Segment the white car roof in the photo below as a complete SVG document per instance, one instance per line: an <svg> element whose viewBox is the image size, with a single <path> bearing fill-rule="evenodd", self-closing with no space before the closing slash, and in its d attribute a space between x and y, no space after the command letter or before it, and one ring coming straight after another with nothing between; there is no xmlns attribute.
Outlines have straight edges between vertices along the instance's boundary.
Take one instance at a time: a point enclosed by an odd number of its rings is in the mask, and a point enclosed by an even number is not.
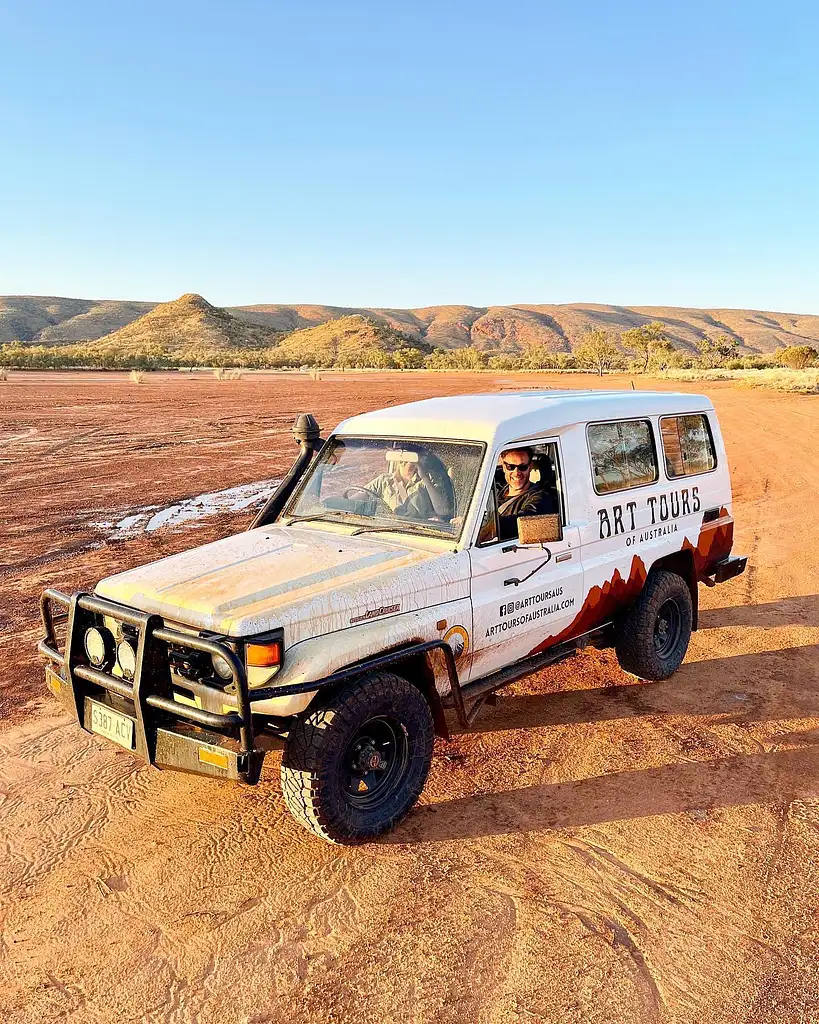
<svg viewBox="0 0 819 1024"><path fill-rule="evenodd" d="M712 402L704 396L669 392L578 390L528 390L431 398L359 415L343 421L333 433L348 435L457 439L483 441L490 444L523 439L553 432L576 423L711 410Z"/></svg>

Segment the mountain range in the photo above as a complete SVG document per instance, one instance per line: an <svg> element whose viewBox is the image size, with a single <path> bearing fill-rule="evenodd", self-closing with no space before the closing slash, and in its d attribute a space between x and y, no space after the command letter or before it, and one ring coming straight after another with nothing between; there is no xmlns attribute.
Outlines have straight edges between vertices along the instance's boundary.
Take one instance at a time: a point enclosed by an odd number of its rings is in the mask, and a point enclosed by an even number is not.
<svg viewBox="0 0 819 1024"><path fill-rule="evenodd" d="M324 325L337 325L316 333L311 341L338 345L341 335L382 328L377 341L392 349L402 344L428 352L433 347L452 349L470 346L478 350L515 354L536 344L554 352L568 352L589 328L603 328L616 333L659 319L675 347L692 352L701 338L725 333L736 340L741 353L768 353L786 345L819 343L819 316L754 310L681 308L660 306L620 306L584 303L494 306L444 305L410 309L345 307L301 304L266 304L219 308L192 292L172 302L160 303L30 296L0 296L0 343L59 346L93 342L95 350L143 348L154 344L171 350L277 346L285 342L297 349L310 342L309 331Z"/></svg>

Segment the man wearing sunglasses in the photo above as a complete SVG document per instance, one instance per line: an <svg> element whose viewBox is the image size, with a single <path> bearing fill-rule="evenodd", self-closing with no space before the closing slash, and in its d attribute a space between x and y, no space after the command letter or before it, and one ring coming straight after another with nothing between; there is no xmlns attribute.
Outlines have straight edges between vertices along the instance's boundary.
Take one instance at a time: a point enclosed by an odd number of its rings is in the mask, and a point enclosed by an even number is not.
<svg viewBox="0 0 819 1024"><path fill-rule="evenodd" d="M528 447L505 450L501 455L500 462L506 483L498 493L498 513L501 523L501 539L508 539L517 535L516 517L523 515L535 515L557 512L553 498L539 486L531 482L532 452Z"/></svg>

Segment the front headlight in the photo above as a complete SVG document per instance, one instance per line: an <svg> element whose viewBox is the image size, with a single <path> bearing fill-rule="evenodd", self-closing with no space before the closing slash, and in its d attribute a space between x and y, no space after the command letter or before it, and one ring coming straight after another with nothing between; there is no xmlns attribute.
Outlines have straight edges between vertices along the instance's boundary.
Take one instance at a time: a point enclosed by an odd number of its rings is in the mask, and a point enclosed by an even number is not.
<svg viewBox="0 0 819 1024"><path fill-rule="evenodd" d="M232 669L226 659L219 655L213 654L211 658L212 665L215 672L221 679L228 680L232 679L233 674Z"/></svg>

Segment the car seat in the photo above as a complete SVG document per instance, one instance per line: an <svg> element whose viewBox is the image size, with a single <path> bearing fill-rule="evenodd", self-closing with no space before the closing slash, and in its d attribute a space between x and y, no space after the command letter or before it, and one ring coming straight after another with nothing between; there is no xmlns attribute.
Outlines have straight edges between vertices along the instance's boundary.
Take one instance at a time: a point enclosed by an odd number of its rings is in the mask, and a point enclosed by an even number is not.
<svg viewBox="0 0 819 1024"><path fill-rule="evenodd" d="M556 475L553 462L550 456L544 453L534 453L532 459L533 466L530 476L530 481L541 487L544 492L552 497L555 507L559 507L559 498Z"/></svg>

